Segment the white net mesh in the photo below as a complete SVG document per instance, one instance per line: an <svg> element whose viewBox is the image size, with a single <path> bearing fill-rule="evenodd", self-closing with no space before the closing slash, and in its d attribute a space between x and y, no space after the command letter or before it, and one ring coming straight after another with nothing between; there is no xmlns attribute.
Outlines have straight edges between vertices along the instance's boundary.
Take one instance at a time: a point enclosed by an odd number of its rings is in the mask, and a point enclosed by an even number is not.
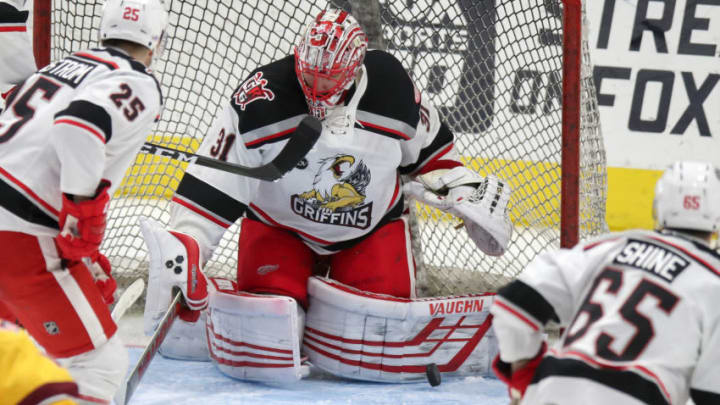
<svg viewBox="0 0 720 405"><path fill-rule="evenodd" d="M369 32L383 33L374 43L383 44L402 61L416 83L430 97L456 135L457 145L467 164L483 174L493 173L506 180L515 190L511 213L516 228L509 251L500 258L489 258L478 251L451 218L422 206L413 206L416 254L420 295L440 295L493 290L515 276L539 252L559 245L559 224L561 133L562 6L555 0L420 0L408 2L354 0L336 2L360 17ZM149 136L153 141L181 149L196 150L220 107L238 83L254 68L291 53L303 25L330 3L323 1L250 0L241 2L229 0L169 1L172 27L165 58L154 66L166 99L162 120ZM130 280L146 275L147 255L136 221L141 214L168 224L167 204L183 175L183 164L140 154L112 202L109 227L102 250L112 261L117 279ZM605 159L587 45L584 40L582 86L580 226L582 238L606 231L604 216L606 185ZM95 30L99 23L100 1L86 0L73 1L53 0L52 61L76 50L96 46ZM238 229L235 225L225 236L206 269L210 274L234 277L236 262L236 237Z"/></svg>

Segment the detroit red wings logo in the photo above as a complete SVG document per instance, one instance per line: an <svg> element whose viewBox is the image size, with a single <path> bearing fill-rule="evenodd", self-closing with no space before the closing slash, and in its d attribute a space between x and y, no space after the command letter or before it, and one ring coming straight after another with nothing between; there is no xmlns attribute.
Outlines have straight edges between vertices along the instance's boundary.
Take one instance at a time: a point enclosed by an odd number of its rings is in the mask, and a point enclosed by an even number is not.
<svg viewBox="0 0 720 405"><path fill-rule="evenodd" d="M238 89L233 96L235 104L239 106L241 110L245 111L246 105L256 100L265 99L272 101L275 97L273 92L265 87L269 82L263 78L263 72L257 72L254 76L245 81Z"/></svg>

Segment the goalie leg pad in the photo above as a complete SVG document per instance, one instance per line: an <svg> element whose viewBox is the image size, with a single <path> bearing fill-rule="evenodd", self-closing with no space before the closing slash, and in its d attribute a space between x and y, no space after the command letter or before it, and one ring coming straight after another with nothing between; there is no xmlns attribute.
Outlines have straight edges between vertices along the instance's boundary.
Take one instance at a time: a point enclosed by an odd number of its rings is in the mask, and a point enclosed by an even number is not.
<svg viewBox="0 0 720 405"><path fill-rule="evenodd" d="M312 364L330 373L353 379L386 382L409 382L425 380L426 365L434 362L441 372L453 375L490 375L492 359L498 352L497 341L490 327L492 317L488 313L494 294L483 294L444 298L406 299L364 292L328 279L313 277L309 283L310 308L307 315L303 349Z"/></svg>
<svg viewBox="0 0 720 405"><path fill-rule="evenodd" d="M205 331L205 326L207 315L207 310L199 311L199 319L194 322L190 322L177 318L173 323L159 349L159 353L164 357L180 360L195 361L210 361L206 336Z"/></svg>
<svg viewBox="0 0 720 405"><path fill-rule="evenodd" d="M293 298L282 296L253 294L244 292L232 293L213 291L210 296L207 334L211 359L221 372L235 379L286 383L298 381L309 373L308 367L301 362L300 349L304 319L304 311Z"/></svg>
<svg viewBox="0 0 720 405"><path fill-rule="evenodd" d="M206 331L207 314L207 310L195 311L200 316L194 321L187 321L179 318L174 321L164 340L159 349L159 353L164 357L181 360L198 361L210 361ZM209 283L210 291L222 291L233 294L236 290L236 284L230 280L219 278L210 278Z"/></svg>

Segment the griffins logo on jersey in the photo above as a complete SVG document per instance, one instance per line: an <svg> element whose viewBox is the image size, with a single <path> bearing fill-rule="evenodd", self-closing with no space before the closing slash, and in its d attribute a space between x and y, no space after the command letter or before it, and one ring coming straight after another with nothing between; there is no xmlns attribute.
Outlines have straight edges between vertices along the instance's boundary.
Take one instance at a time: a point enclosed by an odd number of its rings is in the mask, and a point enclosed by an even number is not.
<svg viewBox="0 0 720 405"><path fill-rule="evenodd" d="M263 78L263 72L257 72L256 74L245 81L233 95L234 102L244 111L247 105L248 104L256 100L265 99L272 101L275 97L274 93L265 87L269 82Z"/></svg>
<svg viewBox="0 0 720 405"><path fill-rule="evenodd" d="M365 192L371 178L371 173L362 160L358 161L351 155L337 155L319 160L320 168L314 178L311 190L291 196L291 205L294 213L314 222L332 225L344 226L365 229L369 227L371 222L372 202L365 203Z"/></svg>

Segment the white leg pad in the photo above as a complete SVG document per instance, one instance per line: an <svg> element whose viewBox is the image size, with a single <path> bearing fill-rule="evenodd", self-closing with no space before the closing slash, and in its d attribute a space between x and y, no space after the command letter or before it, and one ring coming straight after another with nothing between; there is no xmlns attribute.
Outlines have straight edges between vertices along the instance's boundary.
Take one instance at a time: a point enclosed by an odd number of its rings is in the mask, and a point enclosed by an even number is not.
<svg viewBox="0 0 720 405"><path fill-rule="evenodd" d="M443 374L487 376L491 374L491 363L498 351L497 341L490 326L492 318L489 313L494 294L484 294L442 298L408 299L364 292L329 279L314 277L309 280L308 290L310 300L305 329L303 350L312 364L333 374L354 379L385 382L410 382L426 379L426 365L434 363Z"/></svg>
<svg viewBox="0 0 720 405"><path fill-rule="evenodd" d="M180 318L176 318L168 333L160 347L159 352L162 356L174 359L194 361L210 361L206 330L206 322L208 314L208 310L202 310L198 319L196 322L187 322ZM232 281L226 279L216 278L209 278L210 282L208 286L209 291L222 290L230 292L235 291L235 286ZM147 304L144 314L145 325L153 328L146 334L150 335L158 325L160 317L156 322L149 315ZM166 311L168 304L165 304Z"/></svg>
<svg viewBox="0 0 720 405"><path fill-rule="evenodd" d="M210 293L207 332L211 359L224 374L237 379L273 382L296 382L309 373L307 365L302 364L300 353L301 332L304 324L304 312L294 299L283 296L253 294L241 292L233 293L215 291Z"/></svg>
<svg viewBox="0 0 720 405"><path fill-rule="evenodd" d="M117 333L105 343L91 351L67 358L59 358L55 360L62 366L67 369L77 384L81 395L91 400L110 401L123 382L128 368L129 363L127 351Z"/></svg>
<svg viewBox="0 0 720 405"><path fill-rule="evenodd" d="M179 318L175 319L166 337L160 347L159 352L162 356L174 359L196 361L210 361L207 340L205 331L205 327L207 315L207 310L203 310L197 322L187 322Z"/></svg>

